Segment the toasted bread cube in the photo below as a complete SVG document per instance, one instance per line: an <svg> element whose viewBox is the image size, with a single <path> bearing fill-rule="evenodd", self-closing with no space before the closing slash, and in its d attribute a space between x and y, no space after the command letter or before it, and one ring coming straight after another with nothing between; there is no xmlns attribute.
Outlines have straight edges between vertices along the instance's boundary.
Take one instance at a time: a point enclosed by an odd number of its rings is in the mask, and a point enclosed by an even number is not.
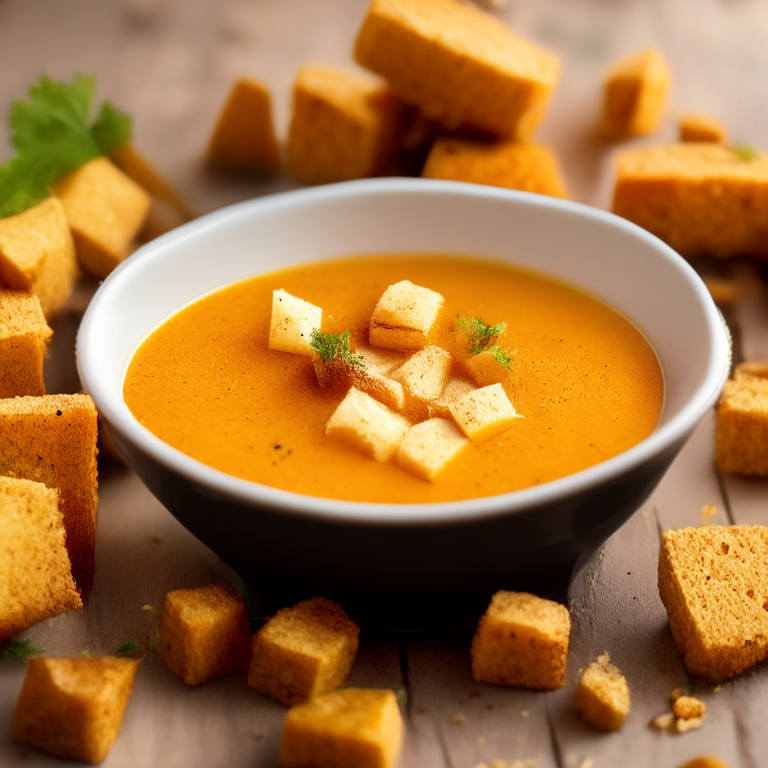
<svg viewBox="0 0 768 768"><path fill-rule="evenodd" d="M523 417L515 411L501 384L494 384L470 392L459 398L449 405L449 410L454 419L466 436L474 443L479 443L504 431L518 418Z"/></svg>
<svg viewBox="0 0 768 768"><path fill-rule="evenodd" d="M604 85L601 132L606 139L617 140L649 134L656 130L662 120L667 103L670 86L670 73L664 57L656 49L645 49L618 62L607 73Z"/></svg>
<svg viewBox="0 0 768 768"><path fill-rule="evenodd" d="M279 762L280 768L307 768L311 766L332 766L336 768L395 768L399 755L403 727L400 713L394 693L388 690L347 688L318 697L307 703L292 707L287 713L282 734Z"/></svg>
<svg viewBox="0 0 768 768"><path fill-rule="evenodd" d="M157 653L168 668L188 685L197 685L249 668L251 636L247 612L242 597L227 584L222 583L194 589L177 589L166 594L159 620Z"/></svg>
<svg viewBox="0 0 768 768"><path fill-rule="evenodd" d="M289 608L281 609L253 636L252 659L248 675L248 684L259 692L287 705L299 704L332 691L339 687L349 674L358 649L359 628L336 603L321 597L314 597Z"/></svg>
<svg viewBox="0 0 768 768"><path fill-rule="evenodd" d="M371 317L369 339L371 345L392 349L421 349L427 345L429 335L444 301L444 297L439 293L404 280L388 287L379 300Z"/></svg>
<svg viewBox="0 0 768 768"><path fill-rule="evenodd" d="M401 383L405 394L405 406L409 414L416 420L428 418L431 403L442 395L450 375L452 362L448 352L437 346L428 346L413 355L390 375L392 379Z"/></svg>
<svg viewBox="0 0 768 768"><path fill-rule="evenodd" d="M449 379L442 394L437 399L432 401L429 406L430 416L445 419L452 419L449 407L449 405L464 395L475 390L476 386L473 382L461 377L454 377Z"/></svg>
<svg viewBox="0 0 768 768"><path fill-rule="evenodd" d="M47 488L42 483L6 477L0 477L0 598L0 642L39 622L53 616L82 607L82 602L71 574L71 567L65 544L65 533L56 490Z"/></svg>
<svg viewBox="0 0 768 768"><path fill-rule="evenodd" d="M52 197L17 215L0 219L0 283L10 289L31 292L39 298L44 315L49 318L63 306L71 294L73 285L79 274L73 239L61 202Z"/></svg>
<svg viewBox="0 0 768 768"><path fill-rule="evenodd" d="M686 668L692 674L713 682L720 682L739 674L768 656L768 529L762 526L709 526L668 531L662 534L659 561L659 593L668 613L671 631Z"/></svg>
<svg viewBox="0 0 768 768"><path fill-rule="evenodd" d="M622 728L630 709L630 694L626 679L616 667L610 663L609 653L601 655L587 667L582 676L574 695L574 706L586 722L598 728L608 731L616 731Z"/></svg>
<svg viewBox="0 0 768 768"><path fill-rule="evenodd" d="M403 386L400 382L395 381L380 373L375 369L355 365L347 361L339 359L334 359L328 362L324 362L319 354L314 354L312 359L319 385L325 390L344 389L353 386L362 392L369 395L387 407L397 411L402 411L405 406L405 398Z"/></svg>
<svg viewBox="0 0 768 768"><path fill-rule="evenodd" d="M312 356L314 351L311 345L311 333L313 329L320 331L322 320L322 309L311 304L280 289L273 291L272 311L270 324L269 343L270 349Z"/></svg>
<svg viewBox="0 0 768 768"><path fill-rule="evenodd" d="M692 696L683 695L676 698L673 703L673 713L677 718L688 719L697 719L703 717L707 708L704 702Z"/></svg>
<svg viewBox="0 0 768 768"><path fill-rule="evenodd" d="M57 488L73 577L85 597L89 594L93 582L97 500L97 414L91 398L86 395L43 395L0 400L0 464L5 474L44 483L48 488Z"/></svg>
<svg viewBox="0 0 768 768"><path fill-rule="evenodd" d="M744 377L751 378L768 379L768 362L760 361L740 363L734 370L733 375L735 379L740 379Z"/></svg>
<svg viewBox="0 0 768 768"><path fill-rule="evenodd" d="M501 384L507 390L511 388L511 371L499 359L492 350L487 349L465 360L464 365L475 383L482 387L495 384Z"/></svg>
<svg viewBox="0 0 768 768"><path fill-rule="evenodd" d="M26 677L17 702L12 725L12 737L16 741L36 748L55 756L87 761L94 764L104 760L118 735L124 713L130 699L139 661L131 659L111 657L66 659L39 657L29 661Z"/></svg>
<svg viewBox="0 0 768 768"><path fill-rule="evenodd" d="M208 146L208 161L214 164L232 168L259 172L274 173L279 170L280 163L279 148L273 125L271 93L265 84L251 77L241 77L234 84L219 116Z"/></svg>
<svg viewBox="0 0 768 768"><path fill-rule="evenodd" d="M410 421L355 387L351 387L349 391L332 415L325 427L325 434L338 438L379 461L385 462L393 457L411 425Z"/></svg>
<svg viewBox="0 0 768 768"><path fill-rule="evenodd" d="M522 140L528 138L543 117L559 76L559 61L556 56L515 35L500 21L470 4L451 0L373 0L357 37L354 54L358 63L383 76L404 100L419 107L425 115L450 129L465 125L505 138Z"/></svg>
<svg viewBox="0 0 768 768"><path fill-rule="evenodd" d="M362 347L355 351L362 357L368 371L379 375L386 376L399 367L408 359L409 353L397 350L389 350L384 348Z"/></svg>
<svg viewBox="0 0 768 768"><path fill-rule="evenodd" d="M680 117L679 124L679 138L681 142L701 142L725 144L727 133L725 127L719 122L709 117L693 113L686 113Z"/></svg>
<svg viewBox="0 0 768 768"><path fill-rule="evenodd" d="M468 442L452 422L441 418L432 418L413 426L406 434L397 452L396 461L400 466L425 480L432 481L457 455Z"/></svg>
<svg viewBox="0 0 768 768"><path fill-rule="evenodd" d="M471 646L471 666L475 681L548 690L560 688L565 684L566 664L570 630L570 620L567 607L527 593L500 591L494 595L488 608L481 618Z"/></svg>
<svg viewBox="0 0 768 768"><path fill-rule="evenodd" d="M105 277L128 256L131 243L143 225L151 204L150 196L140 187L104 156L90 161L56 183L53 188L54 194L61 202L71 230L80 264L86 269L98 277Z"/></svg>

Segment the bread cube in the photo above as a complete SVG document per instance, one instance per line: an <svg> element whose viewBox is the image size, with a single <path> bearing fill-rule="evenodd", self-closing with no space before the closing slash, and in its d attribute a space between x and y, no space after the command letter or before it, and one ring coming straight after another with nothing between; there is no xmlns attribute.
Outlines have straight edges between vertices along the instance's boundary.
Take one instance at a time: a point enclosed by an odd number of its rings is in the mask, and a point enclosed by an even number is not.
<svg viewBox="0 0 768 768"><path fill-rule="evenodd" d="M734 370L733 375L734 379L749 378L768 379L768 362L762 361L753 361L739 364Z"/></svg>
<svg viewBox="0 0 768 768"><path fill-rule="evenodd" d="M358 63L383 76L404 100L419 107L426 117L436 120L449 129L468 126L505 138L521 140L528 138L543 117L559 76L559 61L556 56L515 35L500 21L470 4L451 0L373 0L357 37L354 54Z"/></svg>
<svg viewBox="0 0 768 768"><path fill-rule="evenodd" d="M394 693L388 690L348 688L327 694L291 708L288 712L284 723L279 760L280 768L307 768L311 766L332 766L336 768L396 768L402 737L403 723Z"/></svg>
<svg viewBox="0 0 768 768"><path fill-rule="evenodd" d="M12 736L15 741L34 747L55 756L85 761L95 764L104 760L118 735L124 713L130 698L139 660L115 657L63 659L40 657L31 660L28 664L26 677L17 702L12 725Z"/></svg>
<svg viewBox="0 0 768 768"><path fill-rule="evenodd" d="M80 264L86 269L98 277L105 277L128 256L131 243L140 230L149 211L151 200L147 193L105 157L99 157L85 164L56 183L53 188L54 194L61 202L71 230Z"/></svg>
<svg viewBox="0 0 768 768"><path fill-rule="evenodd" d="M692 674L713 682L720 682L739 674L768 656L768 529L762 526L709 526L668 531L662 534L658 574L659 592L668 614L672 634L687 670Z"/></svg>
<svg viewBox="0 0 768 768"><path fill-rule="evenodd" d="M651 133L656 130L662 120L667 103L670 86L670 72L662 53L654 49L645 49L617 62L607 74L604 85L601 132L606 139L619 140Z"/></svg>
<svg viewBox="0 0 768 768"><path fill-rule="evenodd" d="M697 719L703 717L707 708L704 702L692 696L683 695L676 698L673 703L673 713L677 718L688 719Z"/></svg>
<svg viewBox="0 0 768 768"><path fill-rule="evenodd" d="M208 161L214 164L232 168L259 172L276 173L280 166L279 148L274 129L270 91L265 84L251 77L241 77L234 84L219 116L208 146Z"/></svg>
<svg viewBox="0 0 768 768"><path fill-rule="evenodd" d="M493 384L470 392L462 396L449 405L449 411L458 425L467 437L474 443L479 443L504 431L518 418L523 417L515 411L501 384Z"/></svg>
<svg viewBox="0 0 768 768"><path fill-rule="evenodd" d="M452 422L441 418L432 418L413 426L406 434L397 452L396 461L400 466L425 480L432 481L460 451L468 442Z"/></svg>
<svg viewBox="0 0 768 768"><path fill-rule="evenodd" d="M372 373L383 376L387 376L393 371L398 368L408 359L409 355L407 352L382 348L366 347L359 347L356 351L362 358L367 370Z"/></svg>
<svg viewBox="0 0 768 768"><path fill-rule="evenodd" d="M97 500L97 414L91 398L86 395L43 395L0 400L0 466L5 474L44 483L48 488L57 488L73 577L85 597L89 594L93 582Z"/></svg>
<svg viewBox="0 0 768 768"><path fill-rule="evenodd" d="M387 407L397 411L402 411L405 406L405 398L403 385L374 370L362 366L358 366L341 359L334 359L327 362L323 361L320 355L314 353L312 360L319 385L325 390L344 389L354 386L360 391L369 395Z"/></svg>
<svg viewBox="0 0 768 768"><path fill-rule="evenodd" d="M355 387L351 387L349 391L332 415L325 427L325 434L339 439L379 461L385 462L393 457L411 425L410 421Z"/></svg>
<svg viewBox="0 0 768 768"><path fill-rule="evenodd" d="M248 684L259 692L290 706L308 701L338 688L349 674L358 649L359 628L338 605L322 597L314 597L289 608L281 609L253 636L252 659L248 675Z"/></svg>
<svg viewBox="0 0 768 768"><path fill-rule="evenodd" d="M0 476L0 574L4 574L0 581L0 641L5 640L38 622L53 616L82 607L81 599L72 577L70 563L65 544L65 533L56 490L46 488L42 483Z"/></svg>
<svg viewBox="0 0 768 768"><path fill-rule="evenodd" d="M501 384L505 391L509 391L512 385L510 369L505 366L492 351L487 349L469 358L463 363L475 384L481 387L497 384Z"/></svg>
<svg viewBox="0 0 768 768"><path fill-rule="evenodd" d="M0 219L0 284L11 289L31 292L39 298L43 312L48 319L66 303L71 293L73 285L79 274L73 239L61 202L52 197L17 215Z"/></svg>
<svg viewBox="0 0 768 768"><path fill-rule="evenodd" d="M679 124L679 138L681 142L702 142L724 144L726 143L726 129L721 123L709 117L693 113L686 113L680 117Z"/></svg>
<svg viewBox="0 0 768 768"><path fill-rule="evenodd" d="M313 329L319 331L322 321L322 309L311 304L280 289L273 291L272 311L270 323L269 342L270 349L311 356L315 354L314 350L311 345L311 333Z"/></svg>
<svg viewBox="0 0 768 768"><path fill-rule="evenodd" d="M421 349L427 345L429 335L444 301L444 297L439 293L404 280L390 286L384 292L378 302L371 317L369 339L371 345L392 349Z"/></svg>
<svg viewBox="0 0 768 768"><path fill-rule="evenodd" d="M570 629L569 613L565 606L527 593L500 591L494 595L488 608L481 618L471 646L471 665L473 678L477 681L513 686L550 690L564 686Z"/></svg>
<svg viewBox="0 0 768 768"><path fill-rule="evenodd" d="M415 421L429 418L431 403L442 395L450 375L452 362L450 354L438 346L428 346L414 354L398 368L389 374L392 379L402 384L404 390L406 411Z"/></svg>
<svg viewBox="0 0 768 768"><path fill-rule="evenodd" d="M582 676L574 695L574 706L586 723L607 731L617 731L623 726L630 709L630 694L626 679L616 667L610 663L609 653L604 653L588 666Z"/></svg>
<svg viewBox="0 0 768 768"><path fill-rule="evenodd" d="M475 390L476 386L473 382L461 377L451 377L448 381L443 392L437 399L432 401L429 406L430 416L445 419L452 419L449 405L464 395Z"/></svg>

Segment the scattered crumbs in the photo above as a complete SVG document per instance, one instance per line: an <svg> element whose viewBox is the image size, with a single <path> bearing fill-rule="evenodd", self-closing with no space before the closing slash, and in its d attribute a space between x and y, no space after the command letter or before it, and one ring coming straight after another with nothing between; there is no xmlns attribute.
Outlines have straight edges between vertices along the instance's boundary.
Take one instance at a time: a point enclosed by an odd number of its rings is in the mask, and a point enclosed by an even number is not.
<svg viewBox="0 0 768 768"><path fill-rule="evenodd" d="M655 718L650 721L649 726L661 730L666 730L673 726L675 722L675 716L671 711Z"/></svg>
<svg viewBox="0 0 768 768"><path fill-rule="evenodd" d="M523 718L528 718L530 714L528 710L523 710L520 712L520 716Z"/></svg>
<svg viewBox="0 0 768 768"><path fill-rule="evenodd" d="M455 724L459 725L463 725L465 722L465 717L463 714L459 713L454 716L453 721Z"/></svg>
<svg viewBox="0 0 768 768"><path fill-rule="evenodd" d="M711 520L717 513L717 508L713 505L704 505L702 508L702 525L705 526L709 525Z"/></svg>
<svg viewBox="0 0 768 768"><path fill-rule="evenodd" d="M396 699L399 706L403 708L407 705L408 701L408 696L407 692L403 687L396 692Z"/></svg>
<svg viewBox="0 0 768 768"><path fill-rule="evenodd" d="M90 650L88 649L83 649L81 652L81 656L82 656L86 658L90 658L91 656Z"/></svg>
<svg viewBox="0 0 768 768"><path fill-rule="evenodd" d="M722 692L723 688L722 689L722 685L718 684L712 690L712 692L716 694Z"/></svg>
<svg viewBox="0 0 768 768"><path fill-rule="evenodd" d="M487 742L486 736L480 735L477 740L477 744L480 746L484 746Z"/></svg>
<svg viewBox="0 0 768 768"><path fill-rule="evenodd" d="M16 639L9 642L4 651L4 656L22 662L34 656L44 653L43 649L32 646L29 640L22 640Z"/></svg>
<svg viewBox="0 0 768 768"><path fill-rule="evenodd" d="M144 611L152 611L154 610L153 606L149 604L144 604L146 605L142 605L141 610Z"/></svg>
<svg viewBox="0 0 768 768"><path fill-rule="evenodd" d="M684 733L688 731L700 728L703 723L703 718L700 717L696 718L690 718L686 719L680 718L676 721L675 728L678 733Z"/></svg>

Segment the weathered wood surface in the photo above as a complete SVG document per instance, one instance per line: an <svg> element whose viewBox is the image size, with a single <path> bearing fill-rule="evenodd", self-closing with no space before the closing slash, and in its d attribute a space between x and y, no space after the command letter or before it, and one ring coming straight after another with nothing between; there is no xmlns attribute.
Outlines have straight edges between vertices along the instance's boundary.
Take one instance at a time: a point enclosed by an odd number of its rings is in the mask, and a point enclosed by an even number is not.
<svg viewBox="0 0 768 768"><path fill-rule="evenodd" d="M768 761L768 671L763 664L715 693L713 687L688 679L672 640L655 585L659 530L701 524L704 504L718 507L712 523L768 523L768 483L716 475L712 462L714 416L708 414L648 504L606 544L603 554L574 583L571 595L573 630L567 687L548 694L476 684L470 679L467 633L401 636L364 636L350 683L408 691L402 768L469 768L495 759L533 761L538 768L678 766L697 754L717 755L731 767L758 768ZM348 66L351 44L367 0L0 0L0 108L21 95L40 73L69 78L75 71L98 75L100 93L135 115L136 142L202 213L237 200L294 187L289 180L270 183L212 175L200 163L211 124L233 77L246 73L263 78L274 90L278 129L284 135L288 119L290 83L297 68L308 59ZM669 116L659 133L638 143L673 140L677 112L696 109L725 121L733 140L767 148L768 122L768 0L513 0L501 13L519 32L556 50L564 60L563 80L537 138L556 147L573 198L605 207L610 199L615 148L603 146L594 136L601 73L612 59L643 46L658 45L669 59L676 79ZM85 610L39 624L23 636L52 654L113 653L125 639L150 637L157 607L167 589L208 583L222 569L216 558L177 523L126 468L102 464L96 586ZM253 693L238 676L188 690L150 654L143 663L120 737L104 764L111 767L275 766L284 708ZM579 670L605 649L628 676L634 705L625 729L612 735L598 733L578 720L570 703ZM742 288L742 299L726 313L734 324L737 359L768 359L768 292L755 264L742 263L713 269ZM72 353L76 327L94 284L84 284L57 325L46 372L50 391L71 392L78 388ZM11 743L7 727L24 673L23 664L0 660L0 766L52 766L56 761ZM676 737L647 728L648 720L670 709L669 695L674 687L687 687L707 701L709 709L702 729ZM0 126L0 160L8 154Z"/></svg>

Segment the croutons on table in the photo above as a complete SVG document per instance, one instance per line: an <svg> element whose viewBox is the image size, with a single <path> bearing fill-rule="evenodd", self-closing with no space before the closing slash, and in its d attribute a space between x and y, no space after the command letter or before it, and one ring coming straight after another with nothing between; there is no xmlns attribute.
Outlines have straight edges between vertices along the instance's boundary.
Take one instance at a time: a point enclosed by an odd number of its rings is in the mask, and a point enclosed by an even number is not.
<svg viewBox="0 0 768 768"><path fill-rule="evenodd" d="M622 728L630 709L630 693L626 679L616 667L610 663L609 653L604 653L588 666L582 676L574 695L574 706L586 723L607 731L615 731Z"/></svg>
<svg viewBox="0 0 768 768"><path fill-rule="evenodd" d="M444 297L435 291L416 285L406 279L388 287L382 295L374 309L370 323L369 339L372 346L394 349L421 349L428 344L429 334L444 303Z"/></svg>

